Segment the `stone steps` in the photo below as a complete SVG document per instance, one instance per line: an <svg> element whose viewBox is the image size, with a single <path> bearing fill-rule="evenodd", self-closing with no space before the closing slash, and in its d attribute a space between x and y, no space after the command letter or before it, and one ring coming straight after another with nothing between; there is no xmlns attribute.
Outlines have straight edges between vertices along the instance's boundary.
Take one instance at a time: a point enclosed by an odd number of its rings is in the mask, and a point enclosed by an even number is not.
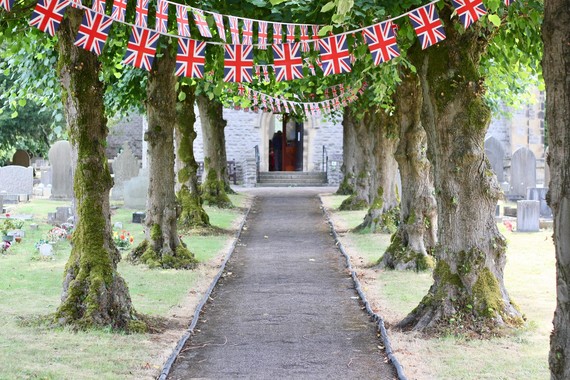
<svg viewBox="0 0 570 380"><path fill-rule="evenodd" d="M256 187L303 187L326 186L326 174L321 172L262 172L260 175L259 182Z"/></svg>

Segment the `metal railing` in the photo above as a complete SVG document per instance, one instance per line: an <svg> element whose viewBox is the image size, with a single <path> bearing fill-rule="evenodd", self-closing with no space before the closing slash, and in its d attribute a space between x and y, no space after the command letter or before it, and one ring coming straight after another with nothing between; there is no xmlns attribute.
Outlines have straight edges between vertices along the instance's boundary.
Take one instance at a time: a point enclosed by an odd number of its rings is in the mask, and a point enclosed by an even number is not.
<svg viewBox="0 0 570 380"><path fill-rule="evenodd" d="M322 172L326 173L325 174L326 183L328 183L328 153L325 145L323 145L322 150Z"/></svg>
<svg viewBox="0 0 570 380"><path fill-rule="evenodd" d="M256 175L255 182L258 183L259 183L260 179L260 158L259 147L257 144L254 148L255 154L256 171Z"/></svg>

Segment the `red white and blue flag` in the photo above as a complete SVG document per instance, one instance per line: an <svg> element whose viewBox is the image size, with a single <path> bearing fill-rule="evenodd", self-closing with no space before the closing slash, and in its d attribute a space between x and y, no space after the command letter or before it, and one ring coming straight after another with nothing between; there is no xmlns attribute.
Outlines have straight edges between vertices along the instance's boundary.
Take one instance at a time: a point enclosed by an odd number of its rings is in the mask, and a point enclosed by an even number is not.
<svg viewBox="0 0 570 380"><path fill-rule="evenodd" d="M71 7L75 8L80 9L82 8L82 4L81 0L70 0L70 3Z"/></svg>
<svg viewBox="0 0 570 380"><path fill-rule="evenodd" d="M192 9L193 12L195 23L199 31L201 36L206 37L211 39L212 35L207 22L206 18L205 18L203 10L197 9Z"/></svg>
<svg viewBox="0 0 570 380"><path fill-rule="evenodd" d="M190 33L190 28L189 26L187 10L186 6L178 4L176 6L176 11L177 25L178 33L180 36L189 37L191 32Z"/></svg>
<svg viewBox="0 0 570 380"><path fill-rule="evenodd" d="M268 33L268 23L265 21L259 21L258 24L258 49L265 50L267 49Z"/></svg>
<svg viewBox="0 0 570 380"><path fill-rule="evenodd" d="M274 55L274 68L276 79L276 81L286 81L303 78L303 61L300 52L300 43L285 43L287 44L273 45Z"/></svg>
<svg viewBox="0 0 570 380"><path fill-rule="evenodd" d="M238 18L234 16L228 16L229 20L230 28L230 32L232 40L232 44L236 45L240 44L239 37L239 33Z"/></svg>
<svg viewBox="0 0 570 380"><path fill-rule="evenodd" d="M4 8L7 12L10 12L14 2L14 0L0 0L0 7Z"/></svg>
<svg viewBox="0 0 570 380"><path fill-rule="evenodd" d="M223 15L216 13L212 13L215 21L216 27L217 25L218 34L221 40L226 41L226 36L223 18Z"/></svg>
<svg viewBox="0 0 570 380"><path fill-rule="evenodd" d="M98 13L100 13L104 14L106 5L105 0L94 0L92 6L92 10Z"/></svg>
<svg viewBox="0 0 570 380"><path fill-rule="evenodd" d="M350 52L349 52L345 34L341 35L333 36L320 40L320 62L321 62L324 75L338 74L351 72Z"/></svg>
<svg viewBox="0 0 570 380"><path fill-rule="evenodd" d="M112 13L111 17L116 20L124 23L126 11L127 5L127 0L113 0L113 4Z"/></svg>
<svg viewBox="0 0 570 380"><path fill-rule="evenodd" d="M481 0L452 0L453 5L456 9L456 11L465 29L467 29L470 25L478 20L483 15L487 14L487 10Z"/></svg>
<svg viewBox="0 0 570 380"><path fill-rule="evenodd" d="M156 15L156 26L155 28L157 32L162 33L167 33L168 29L168 7L169 3L165 0L158 0L157 4Z"/></svg>
<svg viewBox="0 0 570 380"><path fill-rule="evenodd" d="M516 0L504 0L504 4L507 6L509 6Z"/></svg>
<svg viewBox="0 0 570 380"><path fill-rule="evenodd" d="M147 28L148 12L149 0L137 0L136 9L135 25L140 27Z"/></svg>
<svg viewBox="0 0 570 380"><path fill-rule="evenodd" d="M253 44L253 20L247 19L243 19L242 36L242 44L246 45L250 45Z"/></svg>
<svg viewBox="0 0 570 380"><path fill-rule="evenodd" d="M103 14L97 13L91 10L86 9L79 29L77 38L74 45L81 47L98 55L100 55L107 39L113 20L109 17Z"/></svg>
<svg viewBox="0 0 570 380"><path fill-rule="evenodd" d="M123 63L127 64L150 71L152 67L152 65L156 51L156 47L160 34L149 29L132 26L132 32L127 47L127 51Z"/></svg>
<svg viewBox="0 0 570 380"><path fill-rule="evenodd" d="M388 21L374 25L363 30L363 35L367 44L375 65L391 60L393 58L400 56L400 54L392 25L392 21Z"/></svg>
<svg viewBox="0 0 570 380"><path fill-rule="evenodd" d="M67 0L39 0L33 12L30 22L30 26L35 26L42 31L54 36L63 18L65 10L71 3Z"/></svg>
<svg viewBox="0 0 570 380"><path fill-rule="evenodd" d="M225 50L224 61L224 82L252 82L253 58L253 45L238 45L224 45Z"/></svg>
<svg viewBox="0 0 570 380"><path fill-rule="evenodd" d="M294 24L287 24L287 34L286 39L287 43L294 43L295 41L295 33L296 25Z"/></svg>
<svg viewBox="0 0 570 380"><path fill-rule="evenodd" d="M205 61L205 57L206 41L198 41L186 38L180 38L178 41L178 51L176 63L176 70L175 75L180 76L196 78L203 78Z"/></svg>
<svg viewBox="0 0 570 380"><path fill-rule="evenodd" d="M273 44L281 44L282 42L282 24L280 23L273 23Z"/></svg>
<svg viewBox="0 0 570 380"><path fill-rule="evenodd" d="M303 52L308 52L310 51L310 47L308 42L309 38L308 33L308 25L301 25L300 28L300 32L301 48Z"/></svg>
<svg viewBox="0 0 570 380"><path fill-rule="evenodd" d="M318 37L320 27L317 25L312 25L312 38L314 41L314 49L315 51L319 51L319 35Z"/></svg>
<svg viewBox="0 0 570 380"><path fill-rule="evenodd" d="M417 35L420 40L423 50L445 39L446 37L443 26L436 9L435 4L428 4L409 13L409 17Z"/></svg>

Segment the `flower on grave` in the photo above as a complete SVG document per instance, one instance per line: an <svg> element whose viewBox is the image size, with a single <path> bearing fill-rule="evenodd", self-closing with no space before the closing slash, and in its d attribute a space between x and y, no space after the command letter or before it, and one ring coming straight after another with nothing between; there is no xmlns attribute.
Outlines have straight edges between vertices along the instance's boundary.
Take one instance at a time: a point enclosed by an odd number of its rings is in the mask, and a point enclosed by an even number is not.
<svg viewBox="0 0 570 380"><path fill-rule="evenodd" d="M59 240L66 239L68 235L68 233L64 228L58 227L54 227L47 233L47 238L49 242L58 242Z"/></svg>
<svg viewBox="0 0 570 380"><path fill-rule="evenodd" d="M0 243L0 252L1 254L5 254L10 247L11 245L11 243L7 241L3 241L1 242Z"/></svg>
<svg viewBox="0 0 570 380"><path fill-rule="evenodd" d="M122 230L119 232L113 232L113 239L117 248L124 250L127 249L133 244L134 240L133 236L127 231L126 230Z"/></svg>

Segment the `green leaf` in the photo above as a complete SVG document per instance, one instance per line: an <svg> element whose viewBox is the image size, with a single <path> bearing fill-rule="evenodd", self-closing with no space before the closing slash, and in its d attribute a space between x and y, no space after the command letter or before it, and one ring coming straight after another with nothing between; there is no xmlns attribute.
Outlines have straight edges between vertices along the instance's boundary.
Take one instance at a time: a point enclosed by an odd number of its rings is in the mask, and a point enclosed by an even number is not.
<svg viewBox="0 0 570 380"><path fill-rule="evenodd" d="M19 112L15 111L11 114L11 118L15 118L18 117L18 113Z"/></svg>
<svg viewBox="0 0 570 380"><path fill-rule="evenodd" d="M277 5L282 3L288 0L270 0L271 4L273 5Z"/></svg>
<svg viewBox="0 0 570 380"><path fill-rule="evenodd" d="M322 37L327 35L327 33L332 31L333 27L332 25L327 25L320 29L318 36Z"/></svg>
<svg viewBox="0 0 570 380"><path fill-rule="evenodd" d="M322 7L321 12L324 13L331 11L336 5L334 1L332 1L326 4Z"/></svg>
<svg viewBox="0 0 570 380"><path fill-rule="evenodd" d="M354 1L352 0L339 0L338 7L337 9L339 14L344 15L346 15L351 10L354 5Z"/></svg>
<svg viewBox="0 0 570 380"><path fill-rule="evenodd" d="M489 21L495 25L497 27L499 27L501 24L501 20L499 16L495 14L490 14L488 17Z"/></svg>
<svg viewBox="0 0 570 380"><path fill-rule="evenodd" d="M19 106L23 107L25 106L27 102L26 103L26 99L23 99L23 98L18 101Z"/></svg>
<svg viewBox="0 0 570 380"><path fill-rule="evenodd" d="M186 93L182 91L180 91L178 95L178 100L182 102L183 101L186 99Z"/></svg>

